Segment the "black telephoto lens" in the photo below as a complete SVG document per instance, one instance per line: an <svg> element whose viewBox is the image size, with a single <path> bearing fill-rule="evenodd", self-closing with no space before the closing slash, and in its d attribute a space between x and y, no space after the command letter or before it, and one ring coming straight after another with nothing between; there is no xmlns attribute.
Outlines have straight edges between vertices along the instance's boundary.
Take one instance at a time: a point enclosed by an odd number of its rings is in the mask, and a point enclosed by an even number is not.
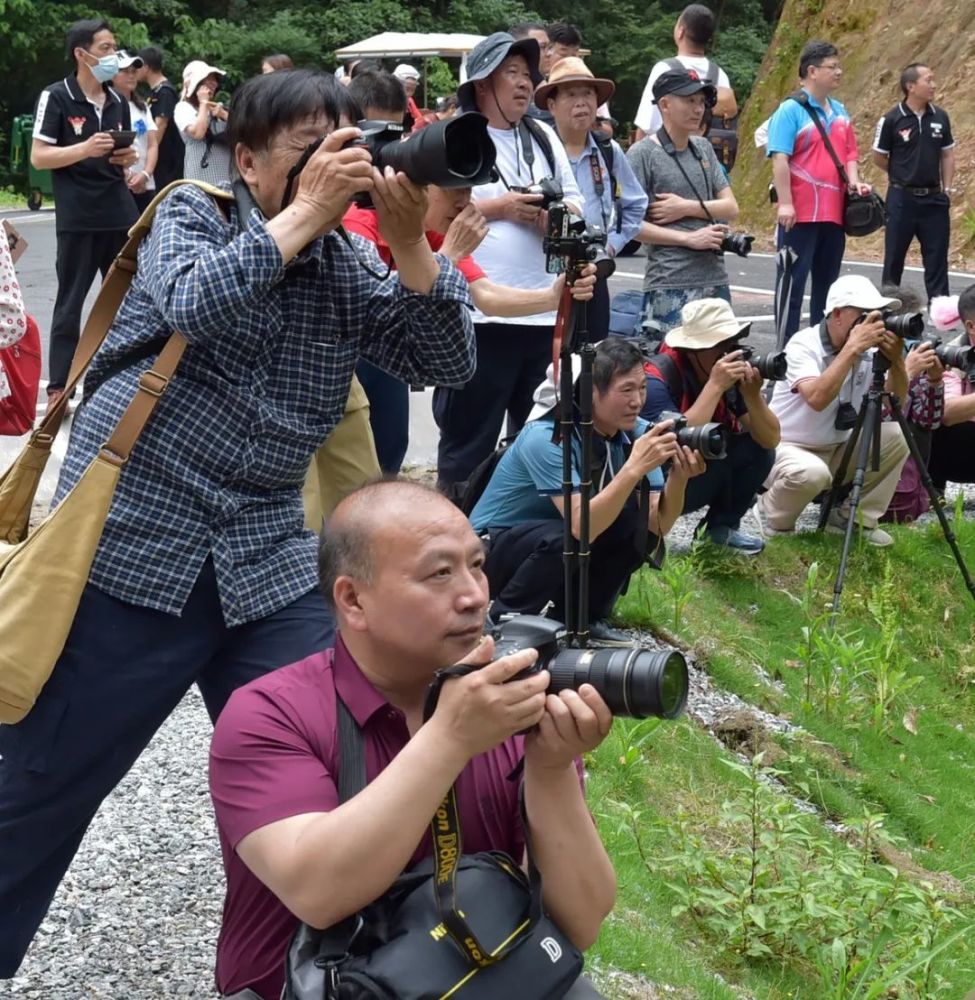
<svg viewBox="0 0 975 1000"><path fill-rule="evenodd" d="M687 427L677 432L678 444L700 451L701 455L708 461L724 459L727 455L728 439L729 435L727 429L718 423L710 423L695 427Z"/></svg>
<svg viewBox="0 0 975 1000"><path fill-rule="evenodd" d="M686 703L688 691L688 675L685 658L674 650L652 651L637 649L585 649L567 648L559 651L543 663L539 661L539 667L549 671L551 679L548 691L554 693L567 689L577 690L582 684L589 683L595 688L615 716L642 718L651 716L672 719L681 714Z"/></svg>
<svg viewBox="0 0 975 1000"><path fill-rule="evenodd" d="M975 348L952 344L938 346L936 350L937 357L944 366L959 369L966 372L975 371Z"/></svg>
<svg viewBox="0 0 975 1000"><path fill-rule="evenodd" d="M883 318L885 329L901 339L917 339L921 337L925 328L925 322L922 314L916 312L897 315L892 315L885 313Z"/></svg>
<svg viewBox="0 0 975 1000"><path fill-rule="evenodd" d="M780 381L786 378L788 365L785 352L765 354L756 354L751 358L750 362L759 372L762 378L774 381Z"/></svg>

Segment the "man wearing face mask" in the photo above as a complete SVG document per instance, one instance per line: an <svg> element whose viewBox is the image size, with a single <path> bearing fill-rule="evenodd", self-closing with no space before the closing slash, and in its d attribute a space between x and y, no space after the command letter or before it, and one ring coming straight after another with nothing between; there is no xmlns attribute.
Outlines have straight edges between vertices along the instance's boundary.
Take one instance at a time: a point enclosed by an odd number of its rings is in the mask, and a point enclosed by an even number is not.
<svg viewBox="0 0 975 1000"><path fill-rule="evenodd" d="M90 19L76 21L66 34L66 56L76 65L75 73L43 90L35 112L31 162L36 169L52 169L56 205L57 263L58 288L51 328L49 363L48 406L53 405L62 393L79 336L83 303L98 270L103 277L126 239L127 231L138 215L125 181L125 168L135 162L138 155L133 145L117 148L111 132L132 128L128 103L108 85L119 69L116 40L107 21Z"/></svg>

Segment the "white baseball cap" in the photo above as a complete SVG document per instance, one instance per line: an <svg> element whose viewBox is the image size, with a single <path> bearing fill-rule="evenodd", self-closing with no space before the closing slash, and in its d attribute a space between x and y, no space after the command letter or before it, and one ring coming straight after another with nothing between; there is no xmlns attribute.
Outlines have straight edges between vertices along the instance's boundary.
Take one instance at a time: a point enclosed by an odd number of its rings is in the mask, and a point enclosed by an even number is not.
<svg viewBox="0 0 975 1000"><path fill-rule="evenodd" d="M900 299L883 296L868 278L862 275L851 274L841 276L829 287L825 307L827 315L837 308L851 307L863 310L899 309L902 304Z"/></svg>
<svg viewBox="0 0 975 1000"><path fill-rule="evenodd" d="M119 65L119 69L123 70L131 68L139 69L143 67L144 63L141 57L137 55L131 55L124 50L119 50L117 54Z"/></svg>
<svg viewBox="0 0 975 1000"><path fill-rule="evenodd" d="M413 66L409 64L398 64L392 74L403 82L408 79L419 80L422 74Z"/></svg>

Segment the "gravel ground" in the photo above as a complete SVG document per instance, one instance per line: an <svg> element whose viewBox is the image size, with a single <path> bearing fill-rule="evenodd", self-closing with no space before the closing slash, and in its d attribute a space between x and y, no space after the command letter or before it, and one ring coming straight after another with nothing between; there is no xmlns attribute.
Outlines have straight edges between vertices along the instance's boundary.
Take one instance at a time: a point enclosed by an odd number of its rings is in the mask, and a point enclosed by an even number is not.
<svg viewBox="0 0 975 1000"><path fill-rule="evenodd" d="M107 800L89 832L16 979L0 984L0 996L28 1000L156 1000L163 997L213 998L213 960L223 894L222 869L206 782L206 760L210 726L199 695L193 690L162 729L132 771ZM788 730L790 723L752 709L733 695L715 688L706 673L692 667L691 715L708 728L736 711L752 712L766 729ZM697 516L680 519L670 538L672 552L688 548ZM655 998L673 995L650 984L630 981L622 996ZM975 509L975 489L966 488L966 510ZM814 511L804 516L800 528L814 527Z"/></svg>

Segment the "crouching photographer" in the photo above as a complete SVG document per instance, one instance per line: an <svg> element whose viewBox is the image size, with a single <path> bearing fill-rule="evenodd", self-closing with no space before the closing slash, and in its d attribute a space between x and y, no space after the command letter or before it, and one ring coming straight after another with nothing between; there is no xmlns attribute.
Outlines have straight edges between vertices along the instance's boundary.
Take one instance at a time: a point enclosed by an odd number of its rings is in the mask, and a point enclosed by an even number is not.
<svg viewBox="0 0 975 1000"><path fill-rule="evenodd" d="M530 855L541 878L542 908L533 938L466 976L457 997L599 997L580 975L580 951L592 944L615 899L615 874L586 805L579 757L601 743L611 727L611 711L592 683L552 694L548 671L530 671L537 652L525 648L493 660L493 639L481 639L488 599L483 547L464 515L435 491L415 483L388 481L366 486L340 502L328 524L320 551L321 587L335 611L339 631L335 649L315 654L237 691L218 722L211 751L210 784L226 869L227 895L218 947L217 982L222 994L278 1000L289 968L286 998L362 995L435 996L447 994L440 977L465 955L453 935L458 911L492 952L498 899L514 884L526 905L531 891L520 867L530 832ZM368 991L403 940L380 941L385 931L373 918L389 892L406 890L425 874L430 918L405 928L410 945L391 989ZM289 943L316 939L314 928L333 928L359 913L362 919L353 940L343 940L334 966L313 953L305 958L319 985L314 995L297 969L303 958ZM476 852L504 852L509 872L479 894L466 894L465 874ZM431 855L435 838L437 877L460 855L455 900L441 900L444 923L438 913ZM481 669L449 668L430 715L427 695L438 669L461 663ZM408 920L413 894L394 918ZM354 968L360 992L348 993ZM462 845L442 837L451 828ZM339 982L320 987L333 971Z"/></svg>
<svg viewBox="0 0 975 1000"><path fill-rule="evenodd" d="M685 415L689 427L701 427L713 422L727 431L726 456L708 462L705 472L688 482L681 514L707 507L708 511L697 527L697 535L717 545L751 555L764 549L763 539L740 532L739 523L771 469L780 435L779 423L761 393L763 378L777 379L785 376L783 355L760 356L738 341L747 335L751 326L738 324L730 305L722 299L702 299L683 306L681 326L668 331L658 353L645 362L647 393L642 415L653 422L673 409Z"/></svg>
<svg viewBox="0 0 975 1000"><path fill-rule="evenodd" d="M588 472L592 483L589 530L591 545L589 584L589 636L595 643L629 644L628 638L610 627L605 620L632 573L650 557L658 566L663 557L663 539L680 513L688 480L705 469L700 454L681 444L668 421L651 428L640 416L645 390L642 354L633 343L616 337L597 344L592 376L593 468ZM556 389L551 377L535 391L536 405L527 424L500 458L470 517L476 533L490 539L486 568L492 600L491 617L495 622L510 614L538 614L550 603L555 618L564 621L563 456ZM579 539L581 498L578 489L582 476L582 448L577 421L572 440L573 499L571 520L574 537ZM667 462L672 462L666 482L660 468Z"/></svg>

